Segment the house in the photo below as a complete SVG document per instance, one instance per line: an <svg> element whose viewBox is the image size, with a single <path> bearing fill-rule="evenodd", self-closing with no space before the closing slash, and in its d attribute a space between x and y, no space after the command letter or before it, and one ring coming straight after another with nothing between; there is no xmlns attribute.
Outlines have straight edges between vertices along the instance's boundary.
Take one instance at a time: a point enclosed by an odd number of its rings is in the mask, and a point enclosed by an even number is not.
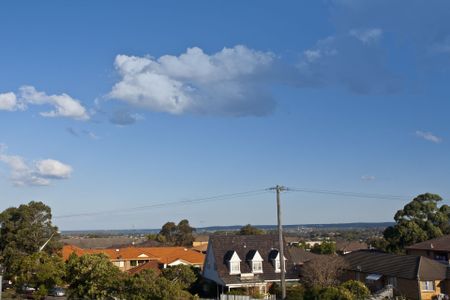
<svg viewBox="0 0 450 300"><path fill-rule="evenodd" d="M432 239L422 242L414 244L406 248L406 253L412 255L418 255L427 257L441 262L449 265L450 259L450 235L444 235L444 236Z"/></svg>
<svg viewBox="0 0 450 300"><path fill-rule="evenodd" d="M368 251L355 251L343 256L347 266L343 277L344 281L349 280L358 280L365 283L374 293L389 285L393 286L394 294L404 296L408 299L421 300L430 300L434 297L445 292L444 286L447 275L447 266L426 257L411 255L398 255L366 250Z"/></svg>
<svg viewBox="0 0 450 300"><path fill-rule="evenodd" d="M216 283L218 287L218 292L223 293L232 289L241 288L245 289L250 293L266 294L271 286L275 282L280 282L280 274L281 270L279 248L278 236L274 235L211 235L209 241L207 253L203 270L203 277ZM296 270L290 254L285 246L284 258L286 282L294 282L298 281L298 273Z"/></svg>
<svg viewBox="0 0 450 300"><path fill-rule="evenodd" d="M287 249L291 257L293 263L296 268L297 269L305 263L315 258L317 258L321 256L296 246L289 246Z"/></svg>
<svg viewBox="0 0 450 300"><path fill-rule="evenodd" d="M340 240L342 241L336 241L335 246L336 244L336 252L344 255L350 253L354 251L362 250L366 250L370 248L369 247L367 243L359 241L346 241Z"/></svg>
<svg viewBox="0 0 450 300"><path fill-rule="evenodd" d="M208 244L209 236L210 235L196 235L194 238L194 240L192 246L195 247L203 246Z"/></svg>
<svg viewBox="0 0 450 300"><path fill-rule="evenodd" d="M151 261L157 261L161 268L182 264L202 268L205 255L196 251L182 247L128 247L112 249L84 249L71 245L64 245L62 251L63 260L67 260L72 253L73 253L79 256L86 254L103 254L107 256L113 264L123 271L127 271L133 268Z"/></svg>

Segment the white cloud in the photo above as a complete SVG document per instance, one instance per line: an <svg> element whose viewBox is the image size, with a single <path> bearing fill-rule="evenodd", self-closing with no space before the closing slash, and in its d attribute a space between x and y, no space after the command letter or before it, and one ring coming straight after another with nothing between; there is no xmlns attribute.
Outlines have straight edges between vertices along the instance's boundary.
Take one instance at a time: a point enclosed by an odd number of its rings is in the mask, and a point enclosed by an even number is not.
<svg viewBox="0 0 450 300"><path fill-rule="evenodd" d="M376 177L372 175L363 175L362 177L361 175L361 180L366 181L372 181L376 180Z"/></svg>
<svg viewBox="0 0 450 300"><path fill-rule="evenodd" d="M10 170L10 179L16 186L42 186L49 185L52 179L65 179L69 178L73 170L71 166L65 164L59 161L51 159L39 160L32 164L27 163L23 157L15 155L11 155L5 154L3 150L0 154L0 161L6 164Z"/></svg>
<svg viewBox="0 0 450 300"><path fill-rule="evenodd" d="M41 160L36 162L36 167L38 174L44 177L51 178L64 179L69 177L72 172L72 167L68 165L62 163L56 160L50 159L44 159L46 160Z"/></svg>
<svg viewBox="0 0 450 300"><path fill-rule="evenodd" d="M274 101L264 84L266 72L269 71L274 59L271 53L255 51L244 46L236 46L232 48L226 48L212 55L205 54L202 49L196 47L187 49L187 51L179 56L165 55L158 58L117 55L115 62L115 66L122 79L112 87L109 97L123 101L136 106L158 111L174 114L191 113L241 116L246 115L266 115L274 110Z"/></svg>
<svg viewBox="0 0 450 300"><path fill-rule="evenodd" d="M350 35L356 38L365 44L370 44L378 41L382 36L382 30L378 28L371 28L369 29L353 29L349 31Z"/></svg>
<svg viewBox="0 0 450 300"><path fill-rule="evenodd" d="M85 108L81 105L79 100L75 99L68 95L64 93L59 95L47 95L46 93L38 91L32 86L22 86L19 90L20 97L25 103L35 105L43 105L47 104L53 106L54 110L49 111L40 113L43 117L66 117L75 119L80 120L86 120L90 118Z"/></svg>
<svg viewBox="0 0 450 300"><path fill-rule="evenodd" d="M418 131L415 132L416 136L428 141L435 143L440 143L444 140L442 138L437 136L430 132L426 132L418 130Z"/></svg>
<svg viewBox="0 0 450 300"><path fill-rule="evenodd" d="M23 104L18 101L16 95L12 92L8 92L10 93L1 93L0 96L0 110L13 111L20 109L24 109Z"/></svg>

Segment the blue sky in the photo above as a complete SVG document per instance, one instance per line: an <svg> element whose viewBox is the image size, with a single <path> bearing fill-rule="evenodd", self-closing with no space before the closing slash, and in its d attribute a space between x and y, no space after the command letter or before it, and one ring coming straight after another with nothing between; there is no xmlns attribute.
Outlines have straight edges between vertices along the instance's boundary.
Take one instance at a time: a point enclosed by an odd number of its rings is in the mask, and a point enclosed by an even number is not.
<svg viewBox="0 0 450 300"><path fill-rule="evenodd" d="M448 182L450 178L449 131L450 4L446 1L386 1L323 0L319 1L287 1L282 4L271 1L42 1L38 3L22 1L1 1L0 6L0 167L1 209L35 200L43 201L52 207L56 222L63 230L76 229L159 228L165 222L188 218L194 226L245 224L272 224L276 222L274 194L268 192L189 205L172 205L127 211L132 208L266 188L278 184L294 187L406 196L405 200L371 199L292 192L283 195L284 222L289 224L367 221L390 221L395 212L412 196L425 192L437 193L449 199ZM65 215L108 210L116 212L96 215L60 218Z"/></svg>

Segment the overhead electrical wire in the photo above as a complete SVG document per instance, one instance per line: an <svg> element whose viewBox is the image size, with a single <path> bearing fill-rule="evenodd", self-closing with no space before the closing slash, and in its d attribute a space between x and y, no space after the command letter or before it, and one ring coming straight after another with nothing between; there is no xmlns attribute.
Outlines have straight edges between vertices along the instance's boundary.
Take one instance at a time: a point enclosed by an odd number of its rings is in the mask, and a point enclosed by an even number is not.
<svg viewBox="0 0 450 300"><path fill-rule="evenodd" d="M271 193L273 192L269 189L258 189L255 190L218 195L184 200L176 201L155 203L143 206L108 210L103 211L79 213L60 215L54 216L55 219L60 219L80 217L87 217L112 214L118 214L131 213L149 209L169 207L174 206L193 205L208 202L230 200L238 198L251 197ZM361 198L387 200L392 200L405 201L413 197L408 196L404 196L384 194L367 193L343 191L320 189L305 188L290 187L286 188L286 192L296 192L316 194L324 194L328 195Z"/></svg>
<svg viewBox="0 0 450 300"><path fill-rule="evenodd" d="M177 201L156 203L143 206L129 208L125 208L109 210L93 212L80 213L61 215L54 216L54 219L60 219L78 217L86 217L102 215L110 214L125 213L140 211L153 208L160 208L172 206L188 205L208 202L228 200L245 197L255 196L270 193L265 188L256 190L226 194L190 199Z"/></svg>

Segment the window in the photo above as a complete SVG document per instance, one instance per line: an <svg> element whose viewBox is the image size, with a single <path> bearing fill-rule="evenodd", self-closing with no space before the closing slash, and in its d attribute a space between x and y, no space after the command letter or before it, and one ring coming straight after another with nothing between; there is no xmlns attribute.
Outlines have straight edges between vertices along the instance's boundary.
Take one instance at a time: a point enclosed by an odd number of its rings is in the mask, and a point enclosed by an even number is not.
<svg viewBox="0 0 450 300"><path fill-rule="evenodd" d="M252 272L255 273L263 273L262 265L262 261L253 261L252 264Z"/></svg>
<svg viewBox="0 0 450 300"><path fill-rule="evenodd" d="M124 266L124 261L116 261L112 263L115 265L115 266L123 268Z"/></svg>
<svg viewBox="0 0 450 300"><path fill-rule="evenodd" d="M233 251L230 258L228 260L230 275L234 275L239 274L241 273L240 268L240 264L241 260L238 255L235 251Z"/></svg>
<svg viewBox="0 0 450 300"><path fill-rule="evenodd" d="M230 274L240 274L240 262L236 261L238 262L231 262L230 260Z"/></svg>
<svg viewBox="0 0 450 300"><path fill-rule="evenodd" d="M281 272L280 257L279 252L276 257L273 259L273 263L275 268L275 271L276 273L280 273ZM286 273L286 258L284 258L283 263L284 263L285 271Z"/></svg>
<svg viewBox="0 0 450 300"><path fill-rule="evenodd" d="M134 267L137 266L137 261L135 260L131 260L130 262L130 266Z"/></svg>
<svg viewBox="0 0 450 300"><path fill-rule="evenodd" d="M395 277L389 277L388 280L388 284L394 286L392 287L397 287L397 278Z"/></svg>
<svg viewBox="0 0 450 300"><path fill-rule="evenodd" d="M421 286L421 290L426 291L433 291L435 290L434 283L433 281L422 281L420 282Z"/></svg>

